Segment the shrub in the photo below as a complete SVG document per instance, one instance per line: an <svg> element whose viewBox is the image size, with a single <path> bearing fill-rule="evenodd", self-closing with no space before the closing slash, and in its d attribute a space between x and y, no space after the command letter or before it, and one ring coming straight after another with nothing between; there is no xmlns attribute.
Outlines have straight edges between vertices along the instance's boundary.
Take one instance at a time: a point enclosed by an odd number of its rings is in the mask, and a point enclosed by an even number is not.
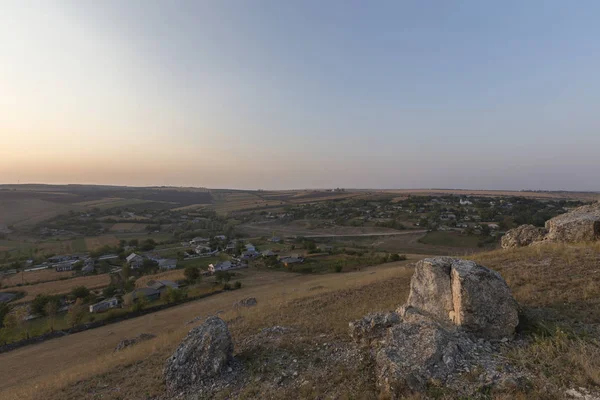
<svg viewBox="0 0 600 400"><path fill-rule="evenodd" d="M240 289L242 287L242 283L240 281L236 281L234 285L235 290L236 289Z"/></svg>
<svg viewBox="0 0 600 400"><path fill-rule="evenodd" d="M191 283L193 283L197 281L200 277L200 273L199 268L191 266L187 266L184 271L184 275L187 281Z"/></svg>
<svg viewBox="0 0 600 400"><path fill-rule="evenodd" d="M76 286L78 287L74 287L71 291L71 296L76 299L86 299L90 296L90 292L88 288L84 286Z"/></svg>
<svg viewBox="0 0 600 400"><path fill-rule="evenodd" d="M232 288L231 284L227 283L226 282L223 286L223 290L229 291L227 290L232 290Z"/></svg>

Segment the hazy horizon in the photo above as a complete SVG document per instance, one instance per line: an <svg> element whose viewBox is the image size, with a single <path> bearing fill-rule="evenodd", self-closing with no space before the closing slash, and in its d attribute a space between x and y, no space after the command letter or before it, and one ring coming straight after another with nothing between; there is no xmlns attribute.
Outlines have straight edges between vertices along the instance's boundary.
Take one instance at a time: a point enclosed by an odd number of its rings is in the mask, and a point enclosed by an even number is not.
<svg viewBox="0 0 600 400"><path fill-rule="evenodd" d="M436 2L288 2L266 1L249 2L71 1L4 1L0 6L0 183L97 184L255 189L344 188L399 189L444 188L476 190L549 190L600 191L597 151L600 146L599 88L600 50L599 2L548 1L487 3L474 1Z"/></svg>

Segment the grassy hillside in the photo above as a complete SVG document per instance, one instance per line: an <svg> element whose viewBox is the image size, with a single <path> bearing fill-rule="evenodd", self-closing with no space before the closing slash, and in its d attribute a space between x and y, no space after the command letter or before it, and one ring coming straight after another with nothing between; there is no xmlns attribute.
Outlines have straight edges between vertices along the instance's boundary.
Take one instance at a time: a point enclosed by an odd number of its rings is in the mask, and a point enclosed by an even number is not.
<svg viewBox="0 0 600 400"><path fill-rule="evenodd" d="M347 323L370 312L393 309L406 300L412 271L413 259L403 263L387 264L353 273L305 276L267 271L254 271L241 290L187 304L133 320L59 339L0 355L0 374L5 378L0 384L3 398L34 398L63 399L97 398L110 399L141 399L164 394L161 372L165 361L191 326L184 322L200 315L205 316L220 310L225 311L221 315L228 323L237 346L247 337L263 328L278 325L296 328L301 339L285 348L303 355L310 354L316 346L348 346ZM530 372L529 383L512 392L499 394L491 392L488 398L511 399L541 398L562 399L567 388L585 387L593 391L600 387L600 283L600 244L590 245L543 245L521 249L501 250L473 255L472 259L500 272L506 279L523 310L519 338L505 357ZM361 363L325 365L313 375L303 375L302 379L311 382L310 389L287 386L257 384L247 389L246 398L378 398L371 369ZM119 340L142 332L157 333L159 338L115 354L111 351ZM258 307L234 312L232 302L251 295L258 299ZM452 398L442 391L429 394L435 398ZM221 398L227 398L228 393L220 393Z"/></svg>

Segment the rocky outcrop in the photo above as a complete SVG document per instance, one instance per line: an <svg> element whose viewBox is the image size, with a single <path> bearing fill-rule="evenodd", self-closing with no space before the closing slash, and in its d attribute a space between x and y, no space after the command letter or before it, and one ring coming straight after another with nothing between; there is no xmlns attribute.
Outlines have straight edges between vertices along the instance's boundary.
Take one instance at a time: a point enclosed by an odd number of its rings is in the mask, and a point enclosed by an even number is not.
<svg viewBox="0 0 600 400"><path fill-rule="evenodd" d="M417 263L411 283L410 293L406 306L411 306L437 319L455 324L479 336L491 339L512 336L518 323L518 313L517 304L513 297L507 284L498 273L471 261L447 257L437 257L422 260Z"/></svg>
<svg viewBox="0 0 600 400"><path fill-rule="evenodd" d="M357 343L368 345L376 368L376 379L379 387L386 397L395 399L411 393L424 393L432 382L436 382L467 396L477 392L483 385L498 384L512 373L504 358L496 357L497 347L513 336L518 320L517 305L506 283L498 273L471 261L447 257L437 257L422 260L417 263L411 283L409 298L396 312L372 314L349 324L350 334ZM482 378L481 382L470 382L461 378L462 374L476 368ZM498 370L506 371L499 375Z"/></svg>
<svg viewBox="0 0 600 400"><path fill-rule="evenodd" d="M535 242L543 241L546 234L545 229L531 225L522 225L518 227L507 231L501 239L501 248L525 247Z"/></svg>
<svg viewBox="0 0 600 400"><path fill-rule="evenodd" d="M559 242L570 243L596 241L600 239L600 202L580 207L546 221L545 228L539 228L532 225L523 225L510 230L502 237L501 242L502 248L509 248L526 246L541 243L545 241L550 242Z"/></svg>
<svg viewBox="0 0 600 400"><path fill-rule="evenodd" d="M142 333L140 334L134 338L129 339L125 339L119 342L114 351L115 352L117 352L134 345L144 341L150 340L156 337L156 335L146 333Z"/></svg>
<svg viewBox="0 0 600 400"><path fill-rule="evenodd" d="M234 303L233 306L235 308L248 307L252 307L257 305L257 299L253 297L248 297L250 298L245 298L239 301Z"/></svg>
<svg viewBox="0 0 600 400"><path fill-rule="evenodd" d="M545 240L563 242L579 242L594 241L600 239L600 203L596 203L589 205L583 206L564 214L558 216L546 221L545 226L548 232Z"/></svg>
<svg viewBox="0 0 600 400"><path fill-rule="evenodd" d="M230 333L225 322L218 317L213 316L206 319L204 323L191 330L173 354L167 361L163 372L168 392L174 394L199 384L205 380L218 376L232 359L233 345Z"/></svg>

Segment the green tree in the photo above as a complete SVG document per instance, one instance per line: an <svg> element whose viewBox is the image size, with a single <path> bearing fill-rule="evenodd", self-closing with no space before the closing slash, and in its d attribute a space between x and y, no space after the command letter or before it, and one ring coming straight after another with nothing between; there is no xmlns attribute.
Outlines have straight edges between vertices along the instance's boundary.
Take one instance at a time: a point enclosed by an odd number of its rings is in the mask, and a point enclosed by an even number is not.
<svg viewBox="0 0 600 400"><path fill-rule="evenodd" d="M215 280L219 283L225 282L225 283L230 281L231 279L231 275L229 272L225 271L217 271L215 274Z"/></svg>
<svg viewBox="0 0 600 400"><path fill-rule="evenodd" d="M58 311L58 305L57 303L53 301L49 301L45 306L45 312L48 318L48 324L51 332L55 331L54 330L56 320L56 316Z"/></svg>
<svg viewBox="0 0 600 400"><path fill-rule="evenodd" d="M84 286L76 286L78 287L74 287L71 291L71 296L75 299L80 299L85 300L89 298L90 292L88 288Z"/></svg>
<svg viewBox="0 0 600 400"><path fill-rule="evenodd" d="M187 266L184 271L184 275L187 281L191 283L193 283L197 281L200 277L200 272L198 268L193 266Z"/></svg>
<svg viewBox="0 0 600 400"><path fill-rule="evenodd" d="M132 309L135 312L142 311L149 303L149 302L146 296L141 293L137 293L136 300L135 298L134 303Z"/></svg>
<svg viewBox="0 0 600 400"><path fill-rule="evenodd" d="M4 325L4 319L11 309L9 305L5 303L1 302L0 303L0 327L1 329Z"/></svg>
<svg viewBox="0 0 600 400"><path fill-rule="evenodd" d="M74 327L82 322L85 316L86 311L81 298L78 298L74 304L71 307L68 313L68 320L71 327Z"/></svg>
<svg viewBox="0 0 600 400"><path fill-rule="evenodd" d="M163 295L164 300L168 303L175 303L180 301L184 298L184 294L182 290L169 287Z"/></svg>

